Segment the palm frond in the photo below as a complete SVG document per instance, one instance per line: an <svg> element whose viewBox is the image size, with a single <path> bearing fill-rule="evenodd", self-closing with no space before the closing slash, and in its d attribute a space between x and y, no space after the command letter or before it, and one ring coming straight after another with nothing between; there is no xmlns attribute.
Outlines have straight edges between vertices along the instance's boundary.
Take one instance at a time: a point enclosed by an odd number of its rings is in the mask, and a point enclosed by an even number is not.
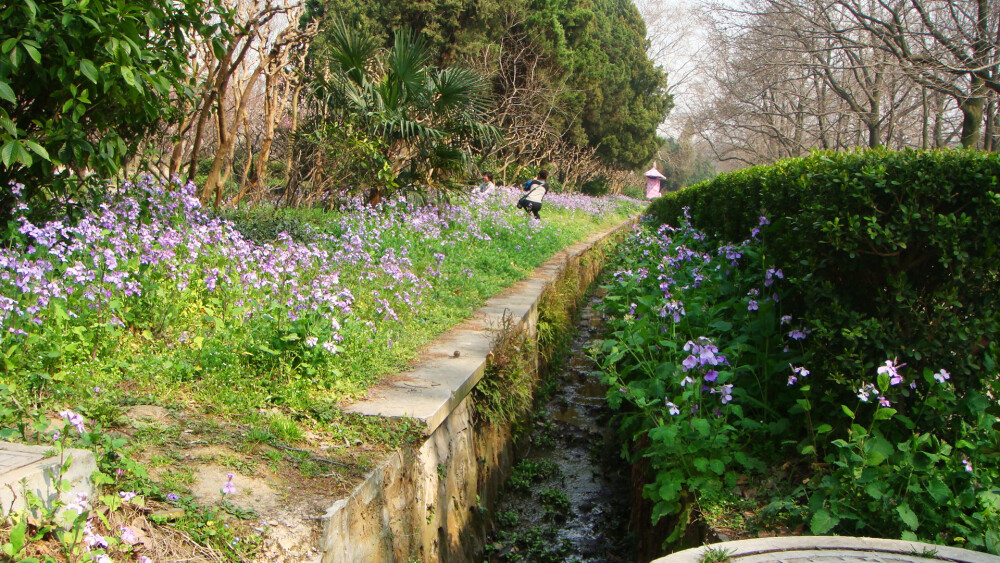
<svg viewBox="0 0 1000 563"><path fill-rule="evenodd" d="M405 99L412 94L416 95L425 90L425 83L430 57L429 47L426 41L415 32L407 28L396 30L393 45L387 55L386 80L398 88L401 96Z"/></svg>
<svg viewBox="0 0 1000 563"><path fill-rule="evenodd" d="M471 69L455 67L440 70L432 78L434 97L434 110L440 112L445 112L457 109L464 113L469 112L480 113L485 110L487 101L485 95L487 83L478 72Z"/></svg>
<svg viewBox="0 0 1000 563"><path fill-rule="evenodd" d="M333 31L330 38L330 48L329 53L335 64L335 70L345 74L353 81L359 85L365 81L366 69L377 52L377 44L372 36L364 34L358 29L349 28L339 17L333 24Z"/></svg>

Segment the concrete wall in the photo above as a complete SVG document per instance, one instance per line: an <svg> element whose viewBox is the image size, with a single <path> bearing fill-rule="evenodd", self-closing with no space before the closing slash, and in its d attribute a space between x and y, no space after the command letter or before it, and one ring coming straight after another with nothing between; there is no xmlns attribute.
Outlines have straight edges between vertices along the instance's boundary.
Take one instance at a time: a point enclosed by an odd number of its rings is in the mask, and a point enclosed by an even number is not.
<svg viewBox="0 0 1000 563"><path fill-rule="evenodd" d="M373 399L352 405L348 410L376 416L411 416L425 422L427 438L419 447L402 448L376 469L347 498L337 501L323 517L319 547L323 563L343 562L480 561L489 513L514 458L511 428L474 424L471 390L482 376L489 352L489 328L499 326L498 320L508 314L532 339L537 337L538 303L544 291L567 272L580 278L575 286L582 295L596 278L604 259L603 244L629 230L634 222L630 221L565 250L537 270L533 276L491 300L469 321L449 332L430 347L417 367L403 375L399 383L377 390ZM530 347L537 356L537 345Z"/></svg>

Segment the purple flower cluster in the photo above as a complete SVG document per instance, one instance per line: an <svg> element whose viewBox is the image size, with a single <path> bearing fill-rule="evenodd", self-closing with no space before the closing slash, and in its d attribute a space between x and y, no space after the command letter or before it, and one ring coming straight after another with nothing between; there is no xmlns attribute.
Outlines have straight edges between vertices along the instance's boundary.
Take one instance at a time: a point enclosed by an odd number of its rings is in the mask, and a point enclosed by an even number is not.
<svg viewBox="0 0 1000 563"><path fill-rule="evenodd" d="M310 244L299 243L283 232L273 243L257 243L243 236L232 222L213 217L199 206L193 183L170 182L164 186L148 177L114 191L108 201L74 221L31 222L26 205L18 200L14 212L20 243L0 249L0 341L9 347L58 325L61 333L83 337L103 330L140 332L147 327L137 324L135 310L155 311L169 304L200 310L204 302L216 303L211 316L234 326L260 318L305 321L310 331L300 341L303 347L337 353L346 335L342 322L378 329L372 321L398 323L421 312L427 290L444 275L450 249L463 241L488 246L496 237L511 233L529 240L543 225L516 226L508 220L510 209L499 208L493 199L478 199L467 205L418 206L399 198L373 207L350 201L339 218L321 232L312 228ZM598 214L617 208L611 203L577 195L546 200L548 204ZM197 322L169 327L162 335L168 345L194 342L203 328ZM428 273L418 275L412 254L428 265ZM11 193L20 198L24 186L11 185Z"/></svg>

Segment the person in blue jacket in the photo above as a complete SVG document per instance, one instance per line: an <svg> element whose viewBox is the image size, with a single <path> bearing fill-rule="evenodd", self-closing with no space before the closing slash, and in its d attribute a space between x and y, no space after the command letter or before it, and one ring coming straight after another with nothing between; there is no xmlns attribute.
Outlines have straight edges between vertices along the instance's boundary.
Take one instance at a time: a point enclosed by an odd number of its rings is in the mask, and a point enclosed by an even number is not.
<svg viewBox="0 0 1000 563"><path fill-rule="evenodd" d="M536 178L527 181L524 187L525 195L521 197L516 207L523 209L527 212L533 215L535 219L540 219L539 212L542 206L542 200L547 192L547 187L546 182L548 174L547 170L543 169L538 172Z"/></svg>

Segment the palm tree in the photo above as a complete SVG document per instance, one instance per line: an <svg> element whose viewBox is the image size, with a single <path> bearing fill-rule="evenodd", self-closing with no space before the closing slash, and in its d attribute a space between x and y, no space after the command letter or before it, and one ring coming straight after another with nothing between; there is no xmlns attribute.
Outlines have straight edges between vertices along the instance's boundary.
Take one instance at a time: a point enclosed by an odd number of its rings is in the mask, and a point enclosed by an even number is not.
<svg viewBox="0 0 1000 563"><path fill-rule="evenodd" d="M410 29L396 30L391 48L379 49L372 37L337 20L330 41L330 73L320 86L332 110L377 141L385 158L381 185L371 187L369 199L374 204L388 192L402 187L423 191L432 188L449 188L455 175L468 173L471 152L500 138L499 130L483 122L487 104L488 83L473 70L459 67L439 68L432 65L427 42Z"/></svg>

